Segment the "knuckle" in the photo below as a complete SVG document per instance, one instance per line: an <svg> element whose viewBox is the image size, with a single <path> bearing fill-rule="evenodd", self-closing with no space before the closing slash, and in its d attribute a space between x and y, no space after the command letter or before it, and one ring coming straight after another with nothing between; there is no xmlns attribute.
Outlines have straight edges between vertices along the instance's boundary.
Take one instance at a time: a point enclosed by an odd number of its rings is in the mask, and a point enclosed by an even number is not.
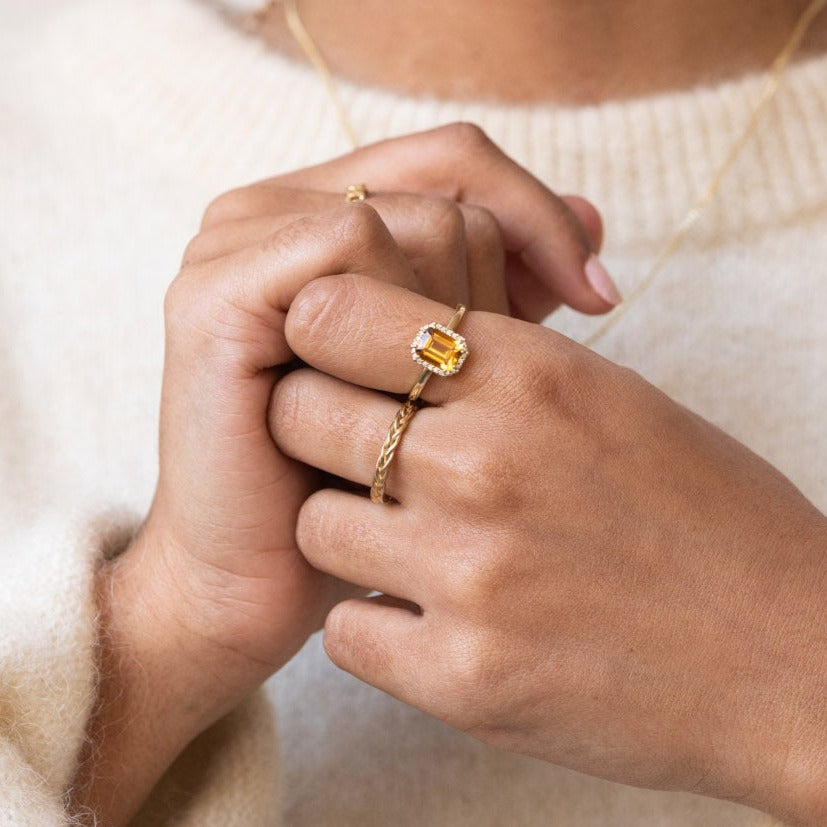
<svg viewBox="0 0 827 827"><path fill-rule="evenodd" d="M275 229L268 226L244 254L248 262L237 268L242 273L255 273L259 266L273 273L272 284L283 283L288 285L291 281L290 274L295 262L301 258L301 251L308 250L308 239L314 238L309 217L302 217ZM232 259L228 259L228 265L232 267Z"/></svg>
<svg viewBox="0 0 827 827"><path fill-rule="evenodd" d="M244 213L244 209L248 201L248 187L230 190L216 197L209 203L202 216L201 229L203 230L237 217Z"/></svg>
<svg viewBox="0 0 827 827"><path fill-rule="evenodd" d="M164 317L168 325L176 326L192 311L194 299L198 292L192 289L193 276L190 271L183 270L169 285L165 293L163 305Z"/></svg>
<svg viewBox="0 0 827 827"><path fill-rule="evenodd" d="M342 243L357 251L374 249L387 244L389 233L377 211L370 205L366 203L355 203L347 205L339 210L338 232Z"/></svg>
<svg viewBox="0 0 827 827"><path fill-rule="evenodd" d="M304 215L284 225L265 239L262 246L268 251L289 253L293 248L306 246L308 239L312 239L322 246L333 256L339 259L342 267L346 267L348 262L366 251L371 252L385 247L391 240L390 234L376 210L371 205L355 203L339 207L328 212Z"/></svg>
<svg viewBox="0 0 827 827"><path fill-rule="evenodd" d="M492 691L498 684L502 657L494 650L487 634L482 629L465 626L454 632L446 645L450 664L448 670L446 691L449 710L449 724L465 732L477 731L491 720L493 712L491 703Z"/></svg>
<svg viewBox="0 0 827 827"><path fill-rule="evenodd" d="M266 234L259 242L260 251L276 260L290 260L291 251L301 247L306 243L307 239L313 237L316 233L317 227L313 216L302 216Z"/></svg>
<svg viewBox="0 0 827 827"><path fill-rule="evenodd" d="M213 359L221 354L223 359L236 360L244 354L255 357L256 361L261 360L259 336L252 334L248 314L237 304L233 291L223 279L222 272L199 266L190 266L183 269L169 286L164 298L164 320L167 340L173 351L199 352L202 358Z"/></svg>
<svg viewBox="0 0 827 827"><path fill-rule="evenodd" d="M534 402L523 395L523 404L528 403L528 408L515 409L512 402L506 403L507 409L491 412L492 427L485 431L477 430L475 438L477 444L468 444L453 453L450 462L440 463L440 477L447 501L456 509L473 516L478 523L486 526L490 537L500 533L503 528L502 513L509 513L512 523L533 499L532 491L537 487L531 479L537 470L533 453L525 438L526 430L534 427L535 418L539 417L538 427L545 427L543 419L548 413L537 412Z"/></svg>
<svg viewBox="0 0 827 827"><path fill-rule="evenodd" d="M576 426L589 421L590 417L583 418L583 412L598 409L600 405L595 406L598 389L602 387L601 381L594 374L594 370L590 359L585 359L577 348L563 344L550 350L546 357L546 369L535 378L532 396L539 408L553 408L558 423Z"/></svg>
<svg viewBox="0 0 827 827"><path fill-rule="evenodd" d="M550 401L555 401L559 395L560 385L563 376L559 373L546 362L544 364L532 354L526 354L522 360L513 366L513 371L507 382L510 389L521 408L531 408L537 411Z"/></svg>
<svg viewBox="0 0 827 827"><path fill-rule="evenodd" d="M197 289L197 281L191 273L184 277L179 275L168 287L164 300L164 317L167 340L172 352L190 351L203 351L215 345L214 320L216 315L215 298L209 291Z"/></svg>
<svg viewBox="0 0 827 827"><path fill-rule="evenodd" d="M461 606L466 615L473 617L485 612L503 588L503 572L501 562L493 551L485 547L485 543L477 543L452 552L450 571L445 571L443 588L448 601L457 606Z"/></svg>
<svg viewBox="0 0 827 827"><path fill-rule="evenodd" d="M496 495L501 475L501 458L496 447L483 444L478 439L477 443L468 443L461 452L457 452L450 466L445 469L445 484L452 493L454 499L463 504L478 504L488 499L492 494Z"/></svg>
<svg viewBox="0 0 827 827"><path fill-rule="evenodd" d="M490 153L496 146L484 130L476 124L471 122L456 122L447 125L441 129L442 137L452 151L460 153L474 155Z"/></svg>
<svg viewBox="0 0 827 827"><path fill-rule="evenodd" d="M423 222L429 229L429 235L438 238L447 238L452 240L462 235L466 229L462 211L455 201L445 198L423 198L421 204L423 212Z"/></svg>
<svg viewBox="0 0 827 827"><path fill-rule="evenodd" d="M648 384L640 372L629 366L616 364L612 366L612 378L617 386L627 392L633 389L637 389L644 384Z"/></svg>
<svg viewBox="0 0 827 827"><path fill-rule="evenodd" d="M491 212L486 208L474 205L463 205L463 209L466 235L471 243L487 251L500 250L504 255L504 246L502 233L499 223Z"/></svg>
<svg viewBox="0 0 827 827"><path fill-rule="evenodd" d="M545 417L551 405L557 414L557 407L570 386L582 383L583 377L581 361L573 349L564 345L538 343L535 339L527 338L519 360L512 360L502 387L502 398L511 412L515 408L529 416L536 414Z"/></svg>
<svg viewBox="0 0 827 827"><path fill-rule="evenodd" d="M182 259L182 267L188 267L205 259L213 248L213 240L208 233L200 232L190 240L185 249Z"/></svg>
<svg viewBox="0 0 827 827"><path fill-rule="evenodd" d="M565 346L559 346L554 349L554 372L558 379L567 382L582 378L585 367L582 360L577 352L573 348Z"/></svg>

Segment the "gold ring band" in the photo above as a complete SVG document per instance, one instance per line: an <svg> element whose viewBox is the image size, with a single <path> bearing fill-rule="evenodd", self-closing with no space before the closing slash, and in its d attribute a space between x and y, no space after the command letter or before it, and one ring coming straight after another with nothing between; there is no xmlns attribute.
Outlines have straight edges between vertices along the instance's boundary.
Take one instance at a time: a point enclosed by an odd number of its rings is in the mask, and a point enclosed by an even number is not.
<svg viewBox="0 0 827 827"><path fill-rule="evenodd" d="M398 411L391 425L377 461L376 467L370 493L371 501L375 503L388 503L392 500L384 494L388 471L397 447L406 428L419 407L414 402L406 401Z"/></svg>
<svg viewBox="0 0 827 827"><path fill-rule="evenodd" d="M448 376L458 372L466 360L467 350L465 339L454 331L467 309L462 305L458 305L448 324L444 326L436 323L425 325L418 332L411 345L412 358L424 368L410 392L407 399L395 416L379 454L370 491L370 498L373 503L386 504L393 501L384 494L388 472L397 448L408 425L419 408L418 400L425 385L433 373Z"/></svg>
<svg viewBox="0 0 827 827"><path fill-rule="evenodd" d="M344 197L347 202L354 202L365 201L369 195L367 187L365 184L351 184L346 187Z"/></svg>

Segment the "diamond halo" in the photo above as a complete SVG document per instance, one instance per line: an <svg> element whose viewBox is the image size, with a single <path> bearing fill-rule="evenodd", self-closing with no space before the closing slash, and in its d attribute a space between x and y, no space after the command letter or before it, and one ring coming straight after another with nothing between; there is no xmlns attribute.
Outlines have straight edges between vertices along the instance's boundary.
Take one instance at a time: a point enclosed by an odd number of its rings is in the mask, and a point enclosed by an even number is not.
<svg viewBox="0 0 827 827"><path fill-rule="evenodd" d="M411 343L411 355L413 360L422 367L440 376L449 376L459 372L467 357L468 352L465 338L450 328L438 323L430 323L422 326Z"/></svg>

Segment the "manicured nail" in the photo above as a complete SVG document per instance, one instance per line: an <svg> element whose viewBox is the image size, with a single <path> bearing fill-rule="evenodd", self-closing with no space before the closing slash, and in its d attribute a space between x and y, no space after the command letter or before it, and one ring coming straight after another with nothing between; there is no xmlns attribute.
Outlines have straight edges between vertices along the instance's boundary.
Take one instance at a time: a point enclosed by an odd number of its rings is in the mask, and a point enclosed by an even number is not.
<svg viewBox="0 0 827 827"><path fill-rule="evenodd" d="M621 303L622 297L617 287L597 255L591 254L587 260L584 268L586 277L589 283L596 293L609 304L615 306Z"/></svg>

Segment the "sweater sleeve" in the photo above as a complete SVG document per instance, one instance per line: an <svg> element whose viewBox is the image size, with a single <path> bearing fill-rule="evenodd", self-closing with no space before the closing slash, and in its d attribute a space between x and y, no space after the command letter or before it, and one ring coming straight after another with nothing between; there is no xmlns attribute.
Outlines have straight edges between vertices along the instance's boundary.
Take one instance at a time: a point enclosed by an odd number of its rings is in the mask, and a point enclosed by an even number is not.
<svg viewBox="0 0 827 827"><path fill-rule="evenodd" d="M64 809L65 794L76 771L88 719L96 699L96 645L98 633L93 583L96 566L127 546L139 522L129 514L98 509L69 509L64 505L59 514L15 512L0 515L2 545L0 549L0 824L18 827L68 827L73 822ZM163 777L133 823L139 827L159 827L173 823L185 827L242 827L273 827L279 824L279 769L273 712L263 692L259 692L192 742Z"/></svg>
<svg viewBox="0 0 827 827"><path fill-rule="evenodd" d="M95 694L96 609L93 594L93 579L96 566L104 556L118 552L128 541L135 523L125 514L89 514L68 508L52 514L45 508L10 508L8 502L0 514L0 639L0 825L63 825L63 795L73 776Z"/></svg>

